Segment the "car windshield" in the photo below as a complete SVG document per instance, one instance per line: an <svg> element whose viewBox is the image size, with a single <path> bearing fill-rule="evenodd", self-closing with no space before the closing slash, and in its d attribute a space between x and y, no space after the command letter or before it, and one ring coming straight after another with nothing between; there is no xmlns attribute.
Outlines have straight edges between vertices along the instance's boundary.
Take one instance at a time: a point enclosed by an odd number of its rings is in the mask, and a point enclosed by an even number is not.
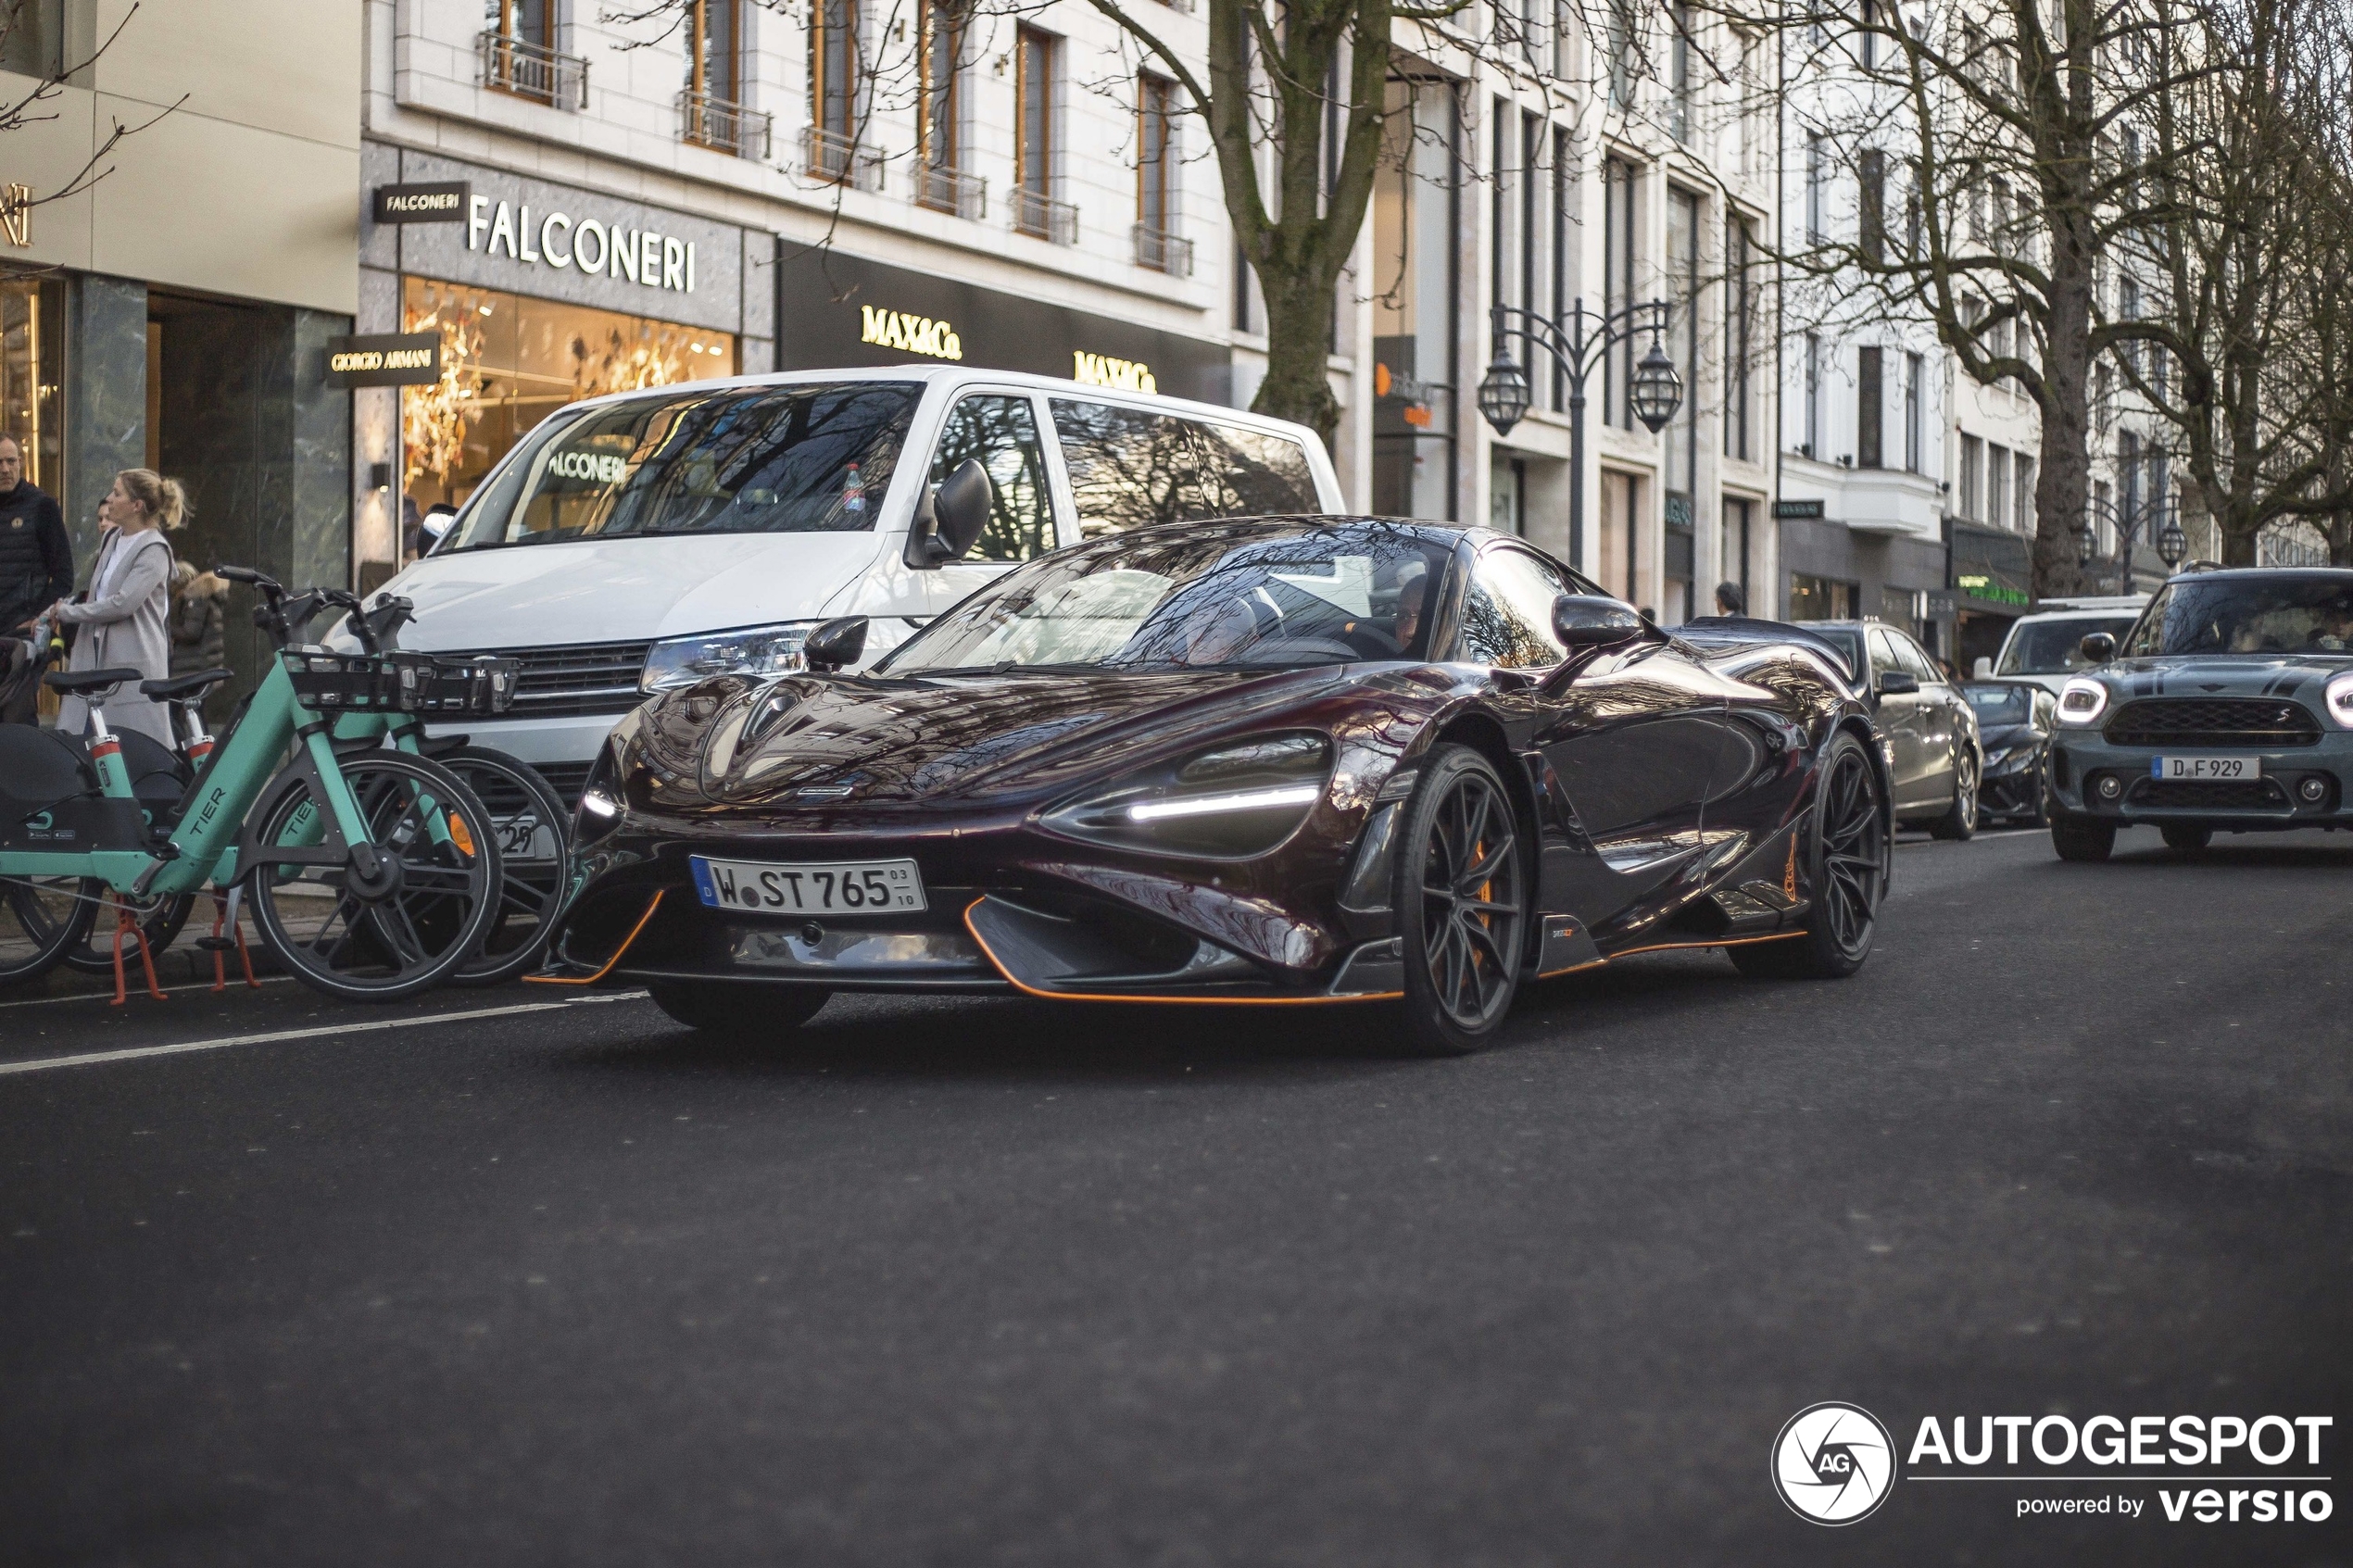
<svg viewBox="0 0 2353 1568"><path fill-rule="evenodd" d="M2353 575L2282 573L2233 577L2190 578L2167 583L2141 618L2122 650L2129 655L2353 653Z"/></svg>
<svg viewBox="0 0 2353 1568"><path fill-rule="evenodd" d="M1137 542L1114 537L1032 563L1005 575L948 612L891 655L880 671L899 675L963 670L1051 666L1119 670L1280 667L1425 657L1431 614L1449 551L1406 531L1367 526L1237 542L1231 533Z"/></svg>
<svg viewBox="0 0 2353 1568"><path fill-rule="evenodd" d="M2019 684L1971 684L1963 687L1966 697L1982 726L2025 724L2032 718L2035 688Z"/></svg>
<svg viewBox="0 0 2353 1568"><path fill-rule="evenodd" d="M437 553L591 537L693 533L855 532L872 528L922 389L915 383L866 383L673 391L546 420L471 508Z"/></svg>
<svg viewBox="0 0 2353 1568"><path fill-rule="evenodd" d="M2121 638L2133 623L2133 615L2127 613L2072 616L2017 624L2004 648L1995 674L2002 676L2070 674L2086 666L2079 646L2083 636L2100 631Z"/></svg>

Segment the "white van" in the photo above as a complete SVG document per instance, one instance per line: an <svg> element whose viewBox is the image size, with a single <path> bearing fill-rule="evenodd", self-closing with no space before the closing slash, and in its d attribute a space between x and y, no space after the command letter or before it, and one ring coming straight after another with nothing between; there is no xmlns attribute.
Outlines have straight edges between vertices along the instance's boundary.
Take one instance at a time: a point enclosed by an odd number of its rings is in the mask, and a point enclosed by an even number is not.
<svg viewBox="0 0 2353 1568"><path fill-rule="evenodd" d="M567 405L530 432L485 477L432 553L384 585L416 605L401 646L430 652L501 654L523 664L513 714L466 726L474 738L531 761L570 799L612 723L651 692L724 671L776 672L799 667L800 641L823 620L854 613L872 617L865 658L875 658L998 572L1051 548L1145 521L1340 510L1339 482L1321 443L1307 428L1218 407L1004 371L923 369L793 372L609 395ZM943 562L940 539L963 530L979 536L960 558Z"/></svg>
<svg viewBox="0 0 2353 1568"><path fill-rule="evenodd" d="M2041 600L2037 612L2015 620L1991 669L1974 671L1975 678L2019 681L2040 685L2057 695L2069 678L2085 666L2079 646L2083 636L2095 632L2108 632L2120 643L2150 596L2141 594Z"/></svg>

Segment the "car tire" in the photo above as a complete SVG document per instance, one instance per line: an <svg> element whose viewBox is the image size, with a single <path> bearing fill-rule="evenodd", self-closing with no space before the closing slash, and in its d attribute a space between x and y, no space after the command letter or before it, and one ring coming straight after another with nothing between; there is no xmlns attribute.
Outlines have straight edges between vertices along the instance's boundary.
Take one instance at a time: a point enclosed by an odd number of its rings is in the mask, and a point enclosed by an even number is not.
<svg viewBox="0 0 2353 1568"><path fill-rule="evenodd" d="M2163 824L2161 831L2163 840L2169 848L2183 854L2195 854L2207 849L2213 836L2213 829L2198 824Z"/></svg>
<svg viewBox="0 0 2353 1568"><path fill-rule="evenodd" d="M1843 978L1857 972L1868 958L1875 936L1876 912L1886 888L1893 845L1878 775L1860 743L1843 732L1831 740L1818 767L1816 798L1803 846L1814 902L1800 935L1734 945L1726 949L1737 970L1749 977L1776 979Z"/></svg>
<svg viewBox="0 0 2353 1568"><path fill-rule="evenodd" d="M2055 851L2062 860L2089 863L2105 862L2112 853L2118 825L2111 822L2075 816L2055 811L2051 815L2050 826Z"/></svg>
<svg viewBox="0 0 2353 1568"><path fill-rule="evenodd" d="M1975 751L1965 747L1955 759L1955 798L1947 811L1931 822L1929 831L1934 838L1951 841L1965 841L1972 837L1979 824L1979 766Z"/></svg>
<svg viewBox="0 0 2353 1568"><path fill-rule="evenodd" d="M746 1040L786 1035L806 1023L824 1006L832 993L824 989L796 985L666 981L649 981L647 987L653 1002L673 1021L711 1035Z"/></svg>
<svg viewBox="0 0 2353 1568"><path fill-rule="evenodd" d="M1423 761L1399 840L1393 897L1405 971L1400 1018L1406 1045L1420 1055L1463 1055L1483 1048L1498 1034L1516 999L1533 894L1530 856L1518 815L1501 776L1482 754L1467 746L1441 744Z"/></svg>

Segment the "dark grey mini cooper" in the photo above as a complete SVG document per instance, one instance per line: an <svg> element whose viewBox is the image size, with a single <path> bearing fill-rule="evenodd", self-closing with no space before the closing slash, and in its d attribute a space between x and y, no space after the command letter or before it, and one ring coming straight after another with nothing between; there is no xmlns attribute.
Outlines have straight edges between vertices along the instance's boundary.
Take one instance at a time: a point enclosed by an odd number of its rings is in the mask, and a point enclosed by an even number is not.
<svg viewBox="0 0 2353 1568"><path fill-rule="evenodd" d="M2203 849L2214 833L2353 825L2346 800L2353 781L2353 570L2305 569L2206 570L2175 575L2152 599L2120 646L2104 633L2083 638L2087 669L2066 683L2059 698L2059 728L2051 746L2050 790L2054 843L2062 859L2104 860L2120 826L2153 823L2177 851Z"/></svg>

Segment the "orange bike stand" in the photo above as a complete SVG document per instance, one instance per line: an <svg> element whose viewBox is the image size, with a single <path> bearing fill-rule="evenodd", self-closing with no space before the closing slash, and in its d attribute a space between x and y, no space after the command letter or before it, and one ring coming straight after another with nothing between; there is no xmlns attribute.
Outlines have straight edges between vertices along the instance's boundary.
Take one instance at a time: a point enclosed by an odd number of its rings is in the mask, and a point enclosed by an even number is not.
<svg viewBox="0 0 2353 1568"><path fill-rule="evenodd" d="M110 898L108 902L117 909L117 922L112 940L112 956L116 990L112 1005L123 1006L127 999L123 944L127 935L136 943L148 994L157 1000L168 999L157 985L149 944L130 906Z"/></svg>

